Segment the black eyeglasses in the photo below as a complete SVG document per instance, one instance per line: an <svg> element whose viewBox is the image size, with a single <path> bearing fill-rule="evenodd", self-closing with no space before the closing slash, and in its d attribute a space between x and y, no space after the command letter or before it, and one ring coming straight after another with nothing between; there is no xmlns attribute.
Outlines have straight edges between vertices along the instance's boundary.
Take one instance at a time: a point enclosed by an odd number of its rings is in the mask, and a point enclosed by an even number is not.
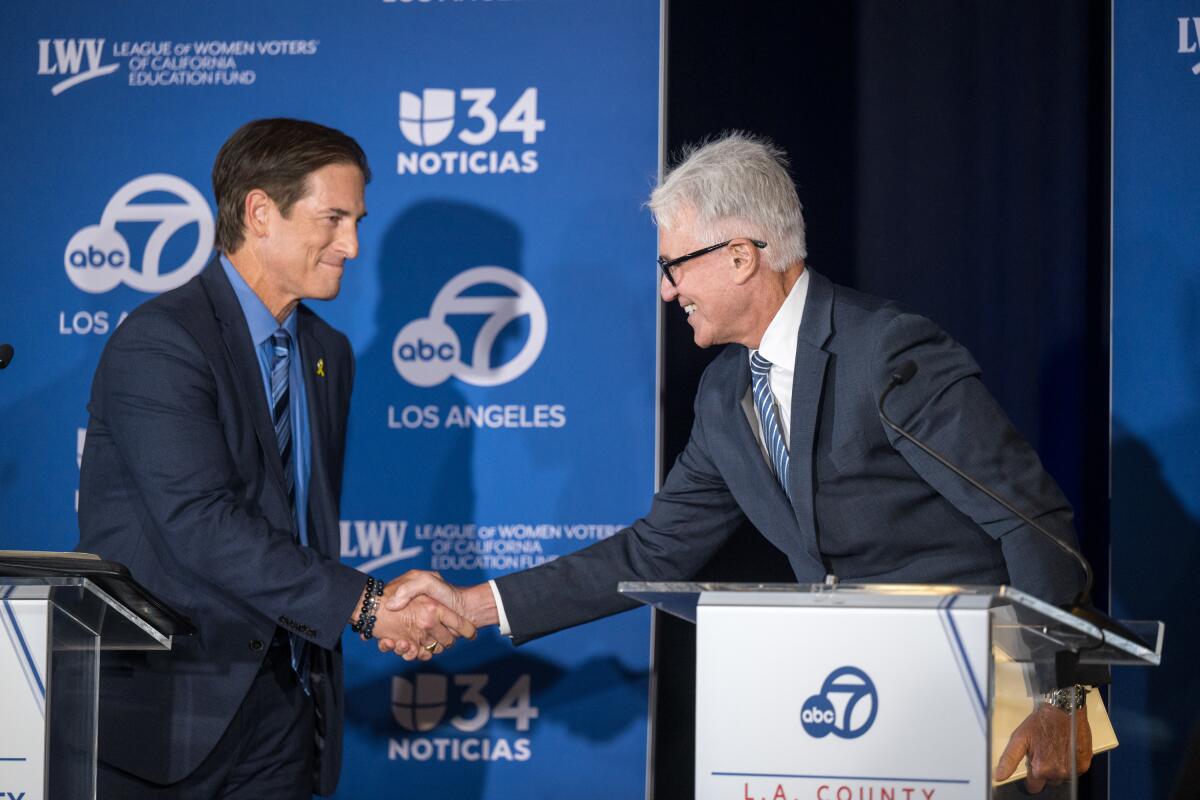
<svg viewBox="0 0 1200 800"><path fill-rule="evenodd" d="M659 255L657 262L667 280L674 287L678 287L672 273L672 269L685 262L722 248L730 244L735 239L730 239L725 241L703 248L669 260ZM762 249L767 247L767 242L753 239L748 239L755 247Z"/></svg>

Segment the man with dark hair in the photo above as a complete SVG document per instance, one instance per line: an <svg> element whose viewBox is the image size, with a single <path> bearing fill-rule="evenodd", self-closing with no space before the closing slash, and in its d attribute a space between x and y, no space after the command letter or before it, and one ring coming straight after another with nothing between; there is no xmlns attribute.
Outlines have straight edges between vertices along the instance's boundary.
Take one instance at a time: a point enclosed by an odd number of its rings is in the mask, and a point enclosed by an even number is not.
<svg viewBox="0 0 1200 800"><path fill-rule="evenodd" d="M218 211L217 254L202 273L185 285L147 302L132 313L108 341L94 379L80 485L80 549L126 564L137 580L196 624L195 635L177 639L170 653L105 653L101 678L99 796L103 798L305 798L334 791L340 767L343 705L340 639L347 623L365 639L381 635L419 643L422 659L475 632L469 622L431 601L396 614L379 606L382 583L339 563L338 506L354 362L349 342L300 302L337 296L345 262L358 254L357 224L365 216L364 187L370 175L365 155L355 140L331 128L300 120L268 119L245 124L222 146L212 172Z"/></svg>

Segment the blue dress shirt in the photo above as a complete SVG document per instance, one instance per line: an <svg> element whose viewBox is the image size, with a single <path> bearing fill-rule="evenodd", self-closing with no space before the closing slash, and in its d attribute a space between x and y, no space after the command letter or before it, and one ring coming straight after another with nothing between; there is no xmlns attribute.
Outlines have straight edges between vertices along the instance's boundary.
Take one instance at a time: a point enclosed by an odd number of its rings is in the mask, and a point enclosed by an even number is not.
<svg viewBox="0 0 1200 800"><path fill-rule="evenodd" d="M295 472L294 481L299 540L304 545L308 544L307 519L308 484L311 472L311 452L308 408L299 339L297 335L297 315L294 309L283 322L279 323L223 253L220 261L233 288L245 318L258 359L267 409L271 407L270 375L273 358L272 336L281 327L290 334L293 345L289 368L289 395Z"/></svg>

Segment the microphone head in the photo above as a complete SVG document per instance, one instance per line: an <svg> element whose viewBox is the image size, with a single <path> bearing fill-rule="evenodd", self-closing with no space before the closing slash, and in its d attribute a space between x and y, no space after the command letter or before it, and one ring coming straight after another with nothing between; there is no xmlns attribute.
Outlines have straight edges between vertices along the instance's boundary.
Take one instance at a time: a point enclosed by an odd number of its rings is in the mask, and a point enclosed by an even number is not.
<svg viewBox="0 0 1200 800"><path fill-rule="evenodd" d="M916 373L918 369L916 363L912 360L907 360L899 365L892 373L891 378L894 384L901 385L908 382Z"/></svg>
<svg viewBox="0 0 1200 800"><path fill-rule="evenodd" d="M14 353L12 345L6 343L4 344L0 344L0 369L4 369L12 360Z"/></svg>

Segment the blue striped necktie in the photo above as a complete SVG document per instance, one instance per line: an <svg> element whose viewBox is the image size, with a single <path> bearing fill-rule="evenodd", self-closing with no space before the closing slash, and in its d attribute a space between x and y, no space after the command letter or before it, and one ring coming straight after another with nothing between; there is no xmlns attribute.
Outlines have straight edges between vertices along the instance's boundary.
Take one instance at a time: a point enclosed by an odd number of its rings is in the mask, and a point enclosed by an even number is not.
<svg viewBox="0 0 1200 800"><path fill-rule="evenodd" d="M289 378L291 355L291 338L287 331L281 328L272 335L273 359L271 373L271 388L272 414L284 476L284 485L287 493L295 530L298 536L297 511L295 500L295 465L291 424ZM290 632L291 663L306 693L310 692L309 675L310 664L307 640Z"/></svg>
<svg viewBox="0 0 1200 800"><path fill-rule="evenodd" d="M774 396L770 388L769 377L772 363L755 351L751 356L752 388L755 406L758 412L763 438L776 476L786 495L791 499L788 483L789 452L777 414Z"/></svg>
<svg viewBox="0 0 1200 800"><path fill-rule="evenodd" d="M284 483L294 521L297 513L295 506L295 467L291 426L289 379L291 344L291 340L287 331L281 328L272 335L273 357L271 374L272 414L284 475Z"/></svg>

